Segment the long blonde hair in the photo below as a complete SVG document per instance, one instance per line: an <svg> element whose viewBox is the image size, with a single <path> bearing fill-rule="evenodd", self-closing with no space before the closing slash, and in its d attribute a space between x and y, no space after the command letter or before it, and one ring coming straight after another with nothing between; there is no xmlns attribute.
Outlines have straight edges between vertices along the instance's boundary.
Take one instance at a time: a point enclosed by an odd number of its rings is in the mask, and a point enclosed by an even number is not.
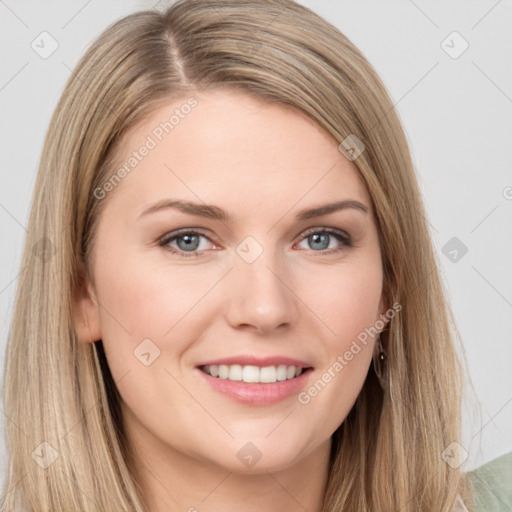
<svg viewBox="0 0 512 512"><path fill-rule="evenodd" d="M124 134L165 101L224 86L305 112L340 143L351 135L363 142L366 149L353 161L369 192L376 217L383 261L385 298L403 307L380 337L388 356L389 386L383 390L372 368L353 408L333 436L330 471L323 512L402 511L452 511L458 494L472 511L471 487L459 467L452 468L441 455L451 443L460 441L461 405L464 367L455 347L458 334L443 288L408 145L392 101L372 65L342 33L308 8L283 0L180 0L163 12L145 10L128 16L109 26L89 48L72 73L52 117L40 160L6 356L3 392L8 468L0 511L147 511L134 472L119 410L119 396L99 341L94 344L79 343L72 320L71 299L80 283L79 261L87 265L102 204L92 192L114 172L115 151Z"/></svg>

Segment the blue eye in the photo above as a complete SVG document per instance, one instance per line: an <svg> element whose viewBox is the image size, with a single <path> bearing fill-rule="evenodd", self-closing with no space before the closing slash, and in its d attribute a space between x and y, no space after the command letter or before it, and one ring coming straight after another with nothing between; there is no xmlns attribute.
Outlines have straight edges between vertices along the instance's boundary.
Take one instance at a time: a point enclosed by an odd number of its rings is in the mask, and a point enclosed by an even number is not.
<svg viewBox="0 0 512 512"><path fill-rule="evenodd" d="M343 232L330 228L312 228L301 235L301 241L306 240L311 246L314 252L321 254L329 254L341 251L353 246L351 238ZM201 238L212 242L203 232L189 229L175 232L163 237L158 243L159 246L164 248L174 254L178 254L182 257L196 257L201 256L205 249L198 250L201 245ZM329 248L330 243L333 239L337 240L341 246L336 248ZM170 246L172 242L176 242L177 247Z"/></svg>
<svg viewBox="0 0 512 512"><path fill-rule="evenodd" d="M183 257L190 257L192 256L197 257L201 255L201 252L196 252L196 251L200 245L200 237L209 240L204 234L198 231L188 230L190 231L182 231L163 238L159 243L160 246L164 247L174 254L178 254ZM177 249L169 245L173 241L177 241Z"/></svg>
<svg viewBox="0 0 512 512"><path fill-rule="evenodd" d="M335 250L328 250L327 253L337 252L352 246L352 241L349 236L340 231L328 228L324 228L320 229L316 228L312 228L305 233L303 239L310 243L310 245L321 251L314 251L323 254L329 249L330 241L334 238L343 246L333 249Z"/></svg>

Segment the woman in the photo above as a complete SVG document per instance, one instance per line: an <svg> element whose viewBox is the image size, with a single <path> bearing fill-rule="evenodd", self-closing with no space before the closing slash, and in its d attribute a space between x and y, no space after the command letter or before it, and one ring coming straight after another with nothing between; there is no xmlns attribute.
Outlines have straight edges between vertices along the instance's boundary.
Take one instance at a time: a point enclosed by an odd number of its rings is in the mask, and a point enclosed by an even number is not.
<svg viewBox="0 0 512 512"><path fill-rule="evenodd" d="M470 481L461 470L460 412L463 366L456 354L454 322L444 294L407 143L393 104L372 66L343 34L308 9L292 2L253 0L183 0L161 13L146 10L126 17L109 27L90 47L73 72L53 116L43 150L28 231L14 316L7 351L4 390L9 467L1 510L145 511L182 510L440 511L475 510Z"/></svg>

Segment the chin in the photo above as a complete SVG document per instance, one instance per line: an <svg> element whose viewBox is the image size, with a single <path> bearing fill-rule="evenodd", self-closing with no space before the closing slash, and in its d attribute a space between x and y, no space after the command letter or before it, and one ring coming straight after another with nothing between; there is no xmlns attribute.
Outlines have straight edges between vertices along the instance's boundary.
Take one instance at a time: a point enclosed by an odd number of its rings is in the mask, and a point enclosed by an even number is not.
<svg viewBox="0 0 512 512"><path fill-rule="evenodd" d="M286 436L281 433L281 437L277 435L275 439L270 440L271 434L269 438L255 436L247 438L242 441L238 440L233 441L230 447L222 450L216 463L230 471L245 474L265 474L271 472L276 472L287 469L300 462L308 453L305 448L299 449L300 444L290 436ZM233 453L234 457L225 458L228 453ZM284 443L286 439L289 443Z"/></svg>

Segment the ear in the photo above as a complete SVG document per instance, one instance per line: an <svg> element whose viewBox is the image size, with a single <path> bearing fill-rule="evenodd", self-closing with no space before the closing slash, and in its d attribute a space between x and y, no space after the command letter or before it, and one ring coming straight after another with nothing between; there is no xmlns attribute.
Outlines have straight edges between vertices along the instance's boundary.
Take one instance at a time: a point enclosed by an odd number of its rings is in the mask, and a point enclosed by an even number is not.
<svg viewBox="0 0 512 512"><path fill-rule="evenodd" d="M385 312L389 310L389 302L390 302L385 289L383 289L380 297L379 308L379 316L378 320L381 320L386 323L386 326L381 329L385 330L389 321L389 317L388 319Z"/></svg>
<svg viewBox="0 0 512 512"><path fill-rule="evenodd" d="M387 325L389 322L389 318L384 314L388 311L389 307L389 302L385 292L383 290L379 304L378 313L379 311L379 316L377 320L379 320L385 323L384 327L382 327L381 332L387 329ZM378 342L379 336L376 336L374 345L373 350L373 356L377 358L378 352Z"/></svg>
<svg viewBox="0 0 512 512"><path fill-rule="evenodd" d="M379 318L387 324L389 321L385 314L389 307L388 301L386 296L385 293L382 293L381 299L379 303ZM385 326L382 330L386 330Z"/></svg>
<svg viewBox="0 0 512 512"><path fill-rule="evenodd" d="M73 290L72 299L72 306L74 327L79 341L87 343L92 343L101 339L101 329L99 308L95 293L85 265L81 259L78 261L78 276L76 288Z"/></svg>

